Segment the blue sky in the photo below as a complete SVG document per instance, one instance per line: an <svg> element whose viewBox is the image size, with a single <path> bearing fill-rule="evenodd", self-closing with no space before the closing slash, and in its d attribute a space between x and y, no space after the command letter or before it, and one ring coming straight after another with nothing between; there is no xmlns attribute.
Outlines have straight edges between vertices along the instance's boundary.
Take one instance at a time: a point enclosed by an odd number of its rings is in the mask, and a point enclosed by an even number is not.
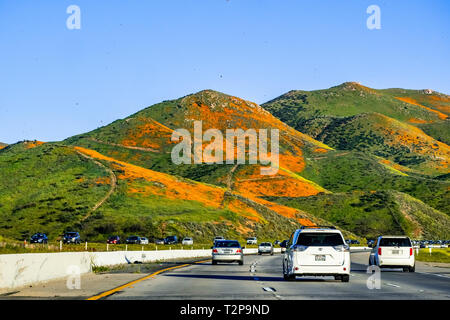
<svg viewBox="0 0 450 320"><path fill-rule="evenodd" d="M311 90L325 88L347 81L356 81L373 88L400 87L414 89L430 88L450 95L450 1L385 1L344 0L340 1L238 0L206 0L88 1L0 0L0 141L10 143L25 139L55 141L95 129L160 101L177 98L204 89L212 89L262 103L293 89ZM73 3L81 8L81 30L69 30L66 26L66 8ZM381 30L369 30L366 26L367 6L377 4L381 10Z"/></svg>

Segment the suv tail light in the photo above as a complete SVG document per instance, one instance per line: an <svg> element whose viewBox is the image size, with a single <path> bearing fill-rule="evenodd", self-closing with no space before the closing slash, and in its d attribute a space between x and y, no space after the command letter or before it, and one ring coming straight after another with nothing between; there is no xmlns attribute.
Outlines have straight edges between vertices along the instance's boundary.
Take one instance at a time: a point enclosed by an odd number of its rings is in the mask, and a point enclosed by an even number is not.
<svg viewBox="0 0 450 320"><path fill-rule="evenodd" d="M378 255L382 255L382 250L380 246L378 249Z"/></svg>
<svg viewBox="0 0 450 320"><path fill-rule="evenodd" d="M305 251L308 247L309 246L297 245L294 247L294 251L299 252Z"/></svg>
<svg viewBox="0 0 450 320"><path fill-rule="evenodd" d="M410 248L410 256L414 255L413 254L413 248Z"/></svg>
<svg viewBox="0 0 450 320"><path fill-rule="evenodd" d="M217 249L213 249L213 253L217 253L219 251Z"/></svg>

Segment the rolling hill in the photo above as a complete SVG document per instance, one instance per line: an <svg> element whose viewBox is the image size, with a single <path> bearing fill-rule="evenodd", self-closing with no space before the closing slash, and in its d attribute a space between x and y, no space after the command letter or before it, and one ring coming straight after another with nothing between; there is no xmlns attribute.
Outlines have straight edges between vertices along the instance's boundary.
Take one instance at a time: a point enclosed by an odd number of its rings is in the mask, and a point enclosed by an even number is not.
<svg viewBox="0 0 450 320"><path fill-rule="evenodd" d="M446 111L439 103L432 105L419 97L409 94L420 106L397 99L409 95L403 92L385 92L351 84L344 85L312 94L294 92L262 107L252 102L211 90L206 90L177 99L161 102L110 124L59 142L22 141L0 150L0 235L20 240L37 231L47 232L53 240L65 230L75 229L91 241L103 241L111 234L127 235L132 233L158 237L174 234L195 237L196 241L207 241L217 235L241 239L251 235L264 239L287 238L291 231L301 225L336 224L350 237L374 236L378 232L405 234L415 237L450 237L449 199L450 185L447 168L448 146L417 127L418 123L407 121L413 117L434 124L445 123L439 113ZM203 131L210 129L279 129L280 168L275 175L261 175L261 164L213 163L206 157L198 164L173 164L170 153L175 144L170 138L175 129L187 129L195 141L194 126L195 121L202 121ZM198 147L204 152L209 142L203 141ZM269 135L268 144L270 149L272 142Z"/></svg>
<svg viewBox="0 0 450 320"><path fill-rule="evenodd" d="M448 172L449 153L448 138L449 132L448 127L449 123L448 114L449 96L429 91L395 89L379 90L369 88L353 82L348 82L330 89L311 91L291 91L262 105L266 109L281 120L316 139L321 141L336 149L364 151L390 160L399 165L431 175L441 175Z"/></svg>

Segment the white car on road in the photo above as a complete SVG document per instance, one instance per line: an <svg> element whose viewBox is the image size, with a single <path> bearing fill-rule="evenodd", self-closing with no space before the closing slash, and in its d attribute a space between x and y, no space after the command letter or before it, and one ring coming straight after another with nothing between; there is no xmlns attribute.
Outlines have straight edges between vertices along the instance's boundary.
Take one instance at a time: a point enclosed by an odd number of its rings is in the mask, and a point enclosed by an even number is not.
<svg viewBox="0 0 450 320"><path fill-rule="evenodd" d="M345 283L349 281L351 261L349 248L345 241L341 232L333 227L303 227L293 232L286 246L286 251L283 256L283 275L285 280L294 280L296 276L334 276L336 280L340 280Z"/></svg>
<svg viewBox="0 0 450 320"><path fill-rule="evenodd" d="M405 236L380 236L377 240L376 244L371 253L369 260L369 265L376 265L381 268L402 268L406 272L415 272L415 262L414 249L410 239Z"/></svg>
<svg viewBox="0 0 450 320"><path fill-rule="evenodd" d="M185 237L184 239L183 237L182 244L183 245L193 245L193 238L189 237Z"/></svg>
<svg viewBox="0 0 450 320"><path fill-rule="evenodd" d="M246 243L249 244L257 244L257 238L255 237L250 237L246 239Z"/></svg>
<svg viewBox="0 0 450 320"><path fill-rule="evenodd" d="M140 244L149 244L149 242L148 238L145 237L141 237L140 240Z"/></svg>

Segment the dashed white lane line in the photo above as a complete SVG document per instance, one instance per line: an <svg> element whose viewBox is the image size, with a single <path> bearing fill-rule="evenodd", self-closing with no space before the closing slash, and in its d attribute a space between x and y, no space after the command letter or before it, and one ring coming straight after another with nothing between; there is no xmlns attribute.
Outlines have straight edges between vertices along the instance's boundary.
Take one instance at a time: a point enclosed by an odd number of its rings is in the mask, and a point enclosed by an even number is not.
<svg viewBox="0 0 450 320"><path fill-rule="evenodd" d="M416 270L416 273L429 275L433 275L436 276L450 279L450 276L439 274L432 273L422 272L417 272Z"/></svg>
<svg viewBox="0 0 450 320"><path fill-rule="evenodd" d="M398 288L399 288L401 287L395 284L389 283L385 283L386 285Z"/></svg>

